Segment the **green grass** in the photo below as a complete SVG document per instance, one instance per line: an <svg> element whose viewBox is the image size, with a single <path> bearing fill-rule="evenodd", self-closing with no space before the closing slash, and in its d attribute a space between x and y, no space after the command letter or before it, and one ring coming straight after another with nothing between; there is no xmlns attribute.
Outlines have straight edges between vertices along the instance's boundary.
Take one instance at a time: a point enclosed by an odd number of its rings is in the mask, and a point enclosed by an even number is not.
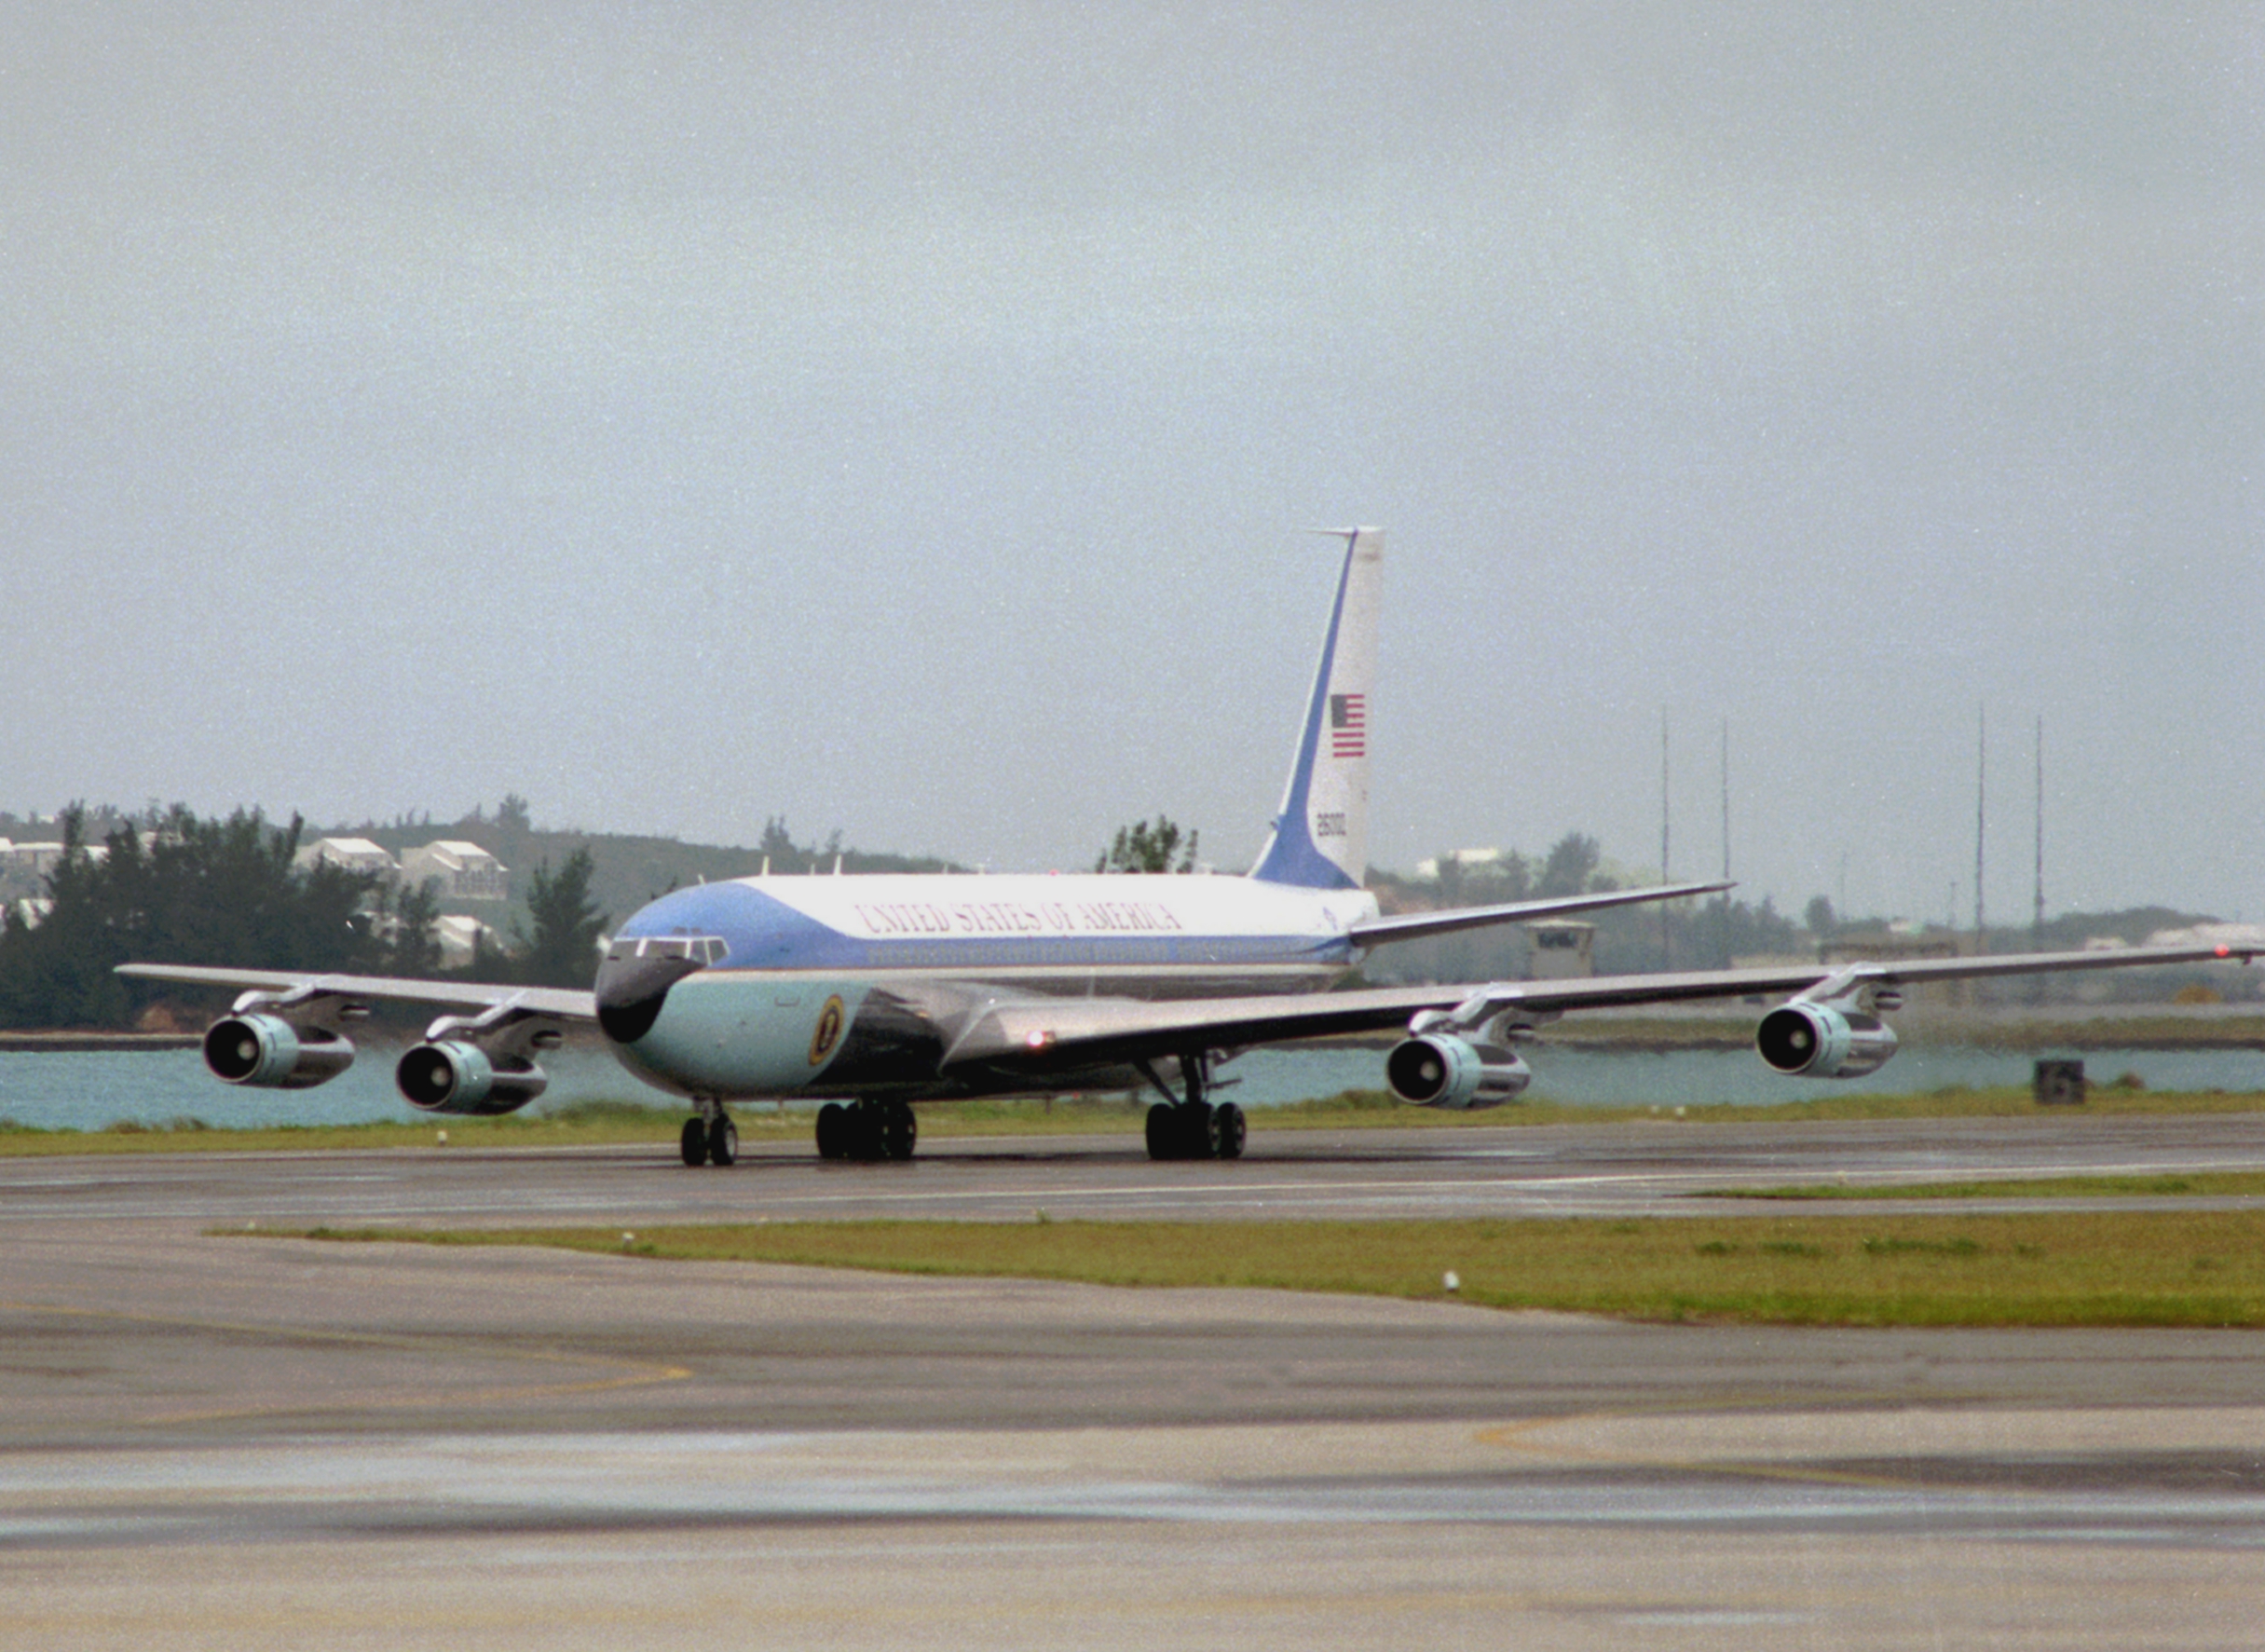
<svg viewBox="0 0 2265 1652"><path fill-rule="evenodd" d="M1381 1090L1358 1090L1250 1113L1251 1129L1453 1128L1638 1122L1666 1126L1848 1120L2245 1113L2265 1111L2265 1092L2160 1092L2096 1086L2081 1108L2040 1110L2024 1085L1977 1089L1956 1085L1922 1094L1859 1094L1809 1101L1676 1106L1588 1106L1525 1099L1496 1110L1462 1113L1407 1107ZM157 1126L122 1122L89 1131L24 1126L0 1116L0 1156L118 1153L325 1151L436 1148L444 1130L450 1148L673 1144L686 1113L671 1105L618 1100L580 1102L552 1112L489 1119L437 1117L418 1122L225 1127L187 1116ZM1053 1099L1010 1099L941 1104L919 1109L922 1140L997 1136L1139 1133L1148 1100L1113 1096ZM731 1110L744 1142L807 1141L813 1126L807 1107L782 1113L770 1103L740 1103ZM1770 1079L1758 1075L1756 1092L1766 1094Z"/></svg>
<svg viewBox="0 0 2265 1652"><path fill-rule="evenodd" d="M2049 1197L2219 1196L2265 1194L2265 1170L2092 1175L1957 1181L1854 1185L1832 1183L1707 1190L1694 1197L1772 1200L1890 1200Z"/></svg>
<svg viewBox="0 0 2265 1652"><path fill-rule="evenodd" d="M1224 1222L789 1222L643 1228L428 1231L319 1229L306 1236L474 1246L543 1246L652 1259L790 1263L936 1276L1017 1277L1130 1287L1254 1287L1447 1301L1443 1274L1459 1275L1457 1301L1500 1308L1548 1308L1666 1321L1717 1320L1847 1326L2265 1326L2265 1211L1694 1219Z"/></svg>

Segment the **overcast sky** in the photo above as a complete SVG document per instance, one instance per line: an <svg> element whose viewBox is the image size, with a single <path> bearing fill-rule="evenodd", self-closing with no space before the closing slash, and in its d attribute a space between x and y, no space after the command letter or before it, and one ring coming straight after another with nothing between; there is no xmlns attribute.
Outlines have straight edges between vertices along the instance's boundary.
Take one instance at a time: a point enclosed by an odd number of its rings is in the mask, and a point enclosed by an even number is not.
<svg viewBox="0 0 2265 1652"><path fill-rule="evenodd" d="M1323 524L1389 530L1371 848L1379 864L1587 829L1631 867L1658 860L1660 717L1672 734L1674 872L1719 867L1719 729L1730 723L1733 875L1792 908L1821 891L1873 912L1972 918L1976 715L1991 723L1990 912L2029 912L2034 718L2045 719L2048 904L2055 910L2153 901L2265 919L2265 13L2258 7L2019 6L331 6L17 7L0 20L0 808L155 799L348 820L529 797L539 822L747 843L780 812L798 833L1015 869L1085 865L1120 822L1163 810L1240 870L1276 805L1335 569Z"/></svg>

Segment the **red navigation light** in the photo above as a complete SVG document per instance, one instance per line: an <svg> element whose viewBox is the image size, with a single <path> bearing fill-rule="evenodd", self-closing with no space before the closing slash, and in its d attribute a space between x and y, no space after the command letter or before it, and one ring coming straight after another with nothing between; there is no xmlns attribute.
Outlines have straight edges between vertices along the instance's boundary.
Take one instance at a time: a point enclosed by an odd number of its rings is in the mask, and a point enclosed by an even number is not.
<svg viewBox="0 0 2265 1652"><path fill-rule="evenodd" d="M2231 956L2231 947L2222 943L2216 947L2216 955L2222 959Z"/></svg>

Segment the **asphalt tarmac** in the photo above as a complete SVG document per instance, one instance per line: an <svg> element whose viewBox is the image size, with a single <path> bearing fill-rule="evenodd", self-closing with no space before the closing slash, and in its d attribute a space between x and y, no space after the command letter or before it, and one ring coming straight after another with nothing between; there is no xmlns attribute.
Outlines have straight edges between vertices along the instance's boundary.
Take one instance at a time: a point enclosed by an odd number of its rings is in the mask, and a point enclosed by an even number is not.
<svg viewBox="0 0 2265 1652"><path fill-rule="evenodd" d="M1141 1291L576 1255L274 1240L247 1224L683 1220L853 1214L1235 1216L1674 1212L1691 1187L1786 1180L2260 1166L2265 1120L2241 1117L1261 1134L1242 1165L1150 1165L1128 1139L942 1142L911 1166L822 1166L798 1150L764 1151L732 1170L685 1171L663 1151L126 1156L0 1161L0 1645L2252 1645L2265 1582L2265 1335L2248 1332L1822 1331L1674 1326L1259 1291Z"/></svg>

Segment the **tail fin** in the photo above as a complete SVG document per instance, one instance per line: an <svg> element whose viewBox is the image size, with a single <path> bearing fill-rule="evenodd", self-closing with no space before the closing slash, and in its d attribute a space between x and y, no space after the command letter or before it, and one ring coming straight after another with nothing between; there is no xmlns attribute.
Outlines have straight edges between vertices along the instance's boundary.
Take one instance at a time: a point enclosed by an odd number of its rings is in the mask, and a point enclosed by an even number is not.
<svg viewBox="0 0 2265 1652"><path fill-rule="evenodd" d="M1383 550L1382 530L1363 527L1337 531L1346 541L1345 558L1297 752L1272 835L1250 876L1261 881L1313 888L1359 888L1365 877L1370 729Z"/></svg>

